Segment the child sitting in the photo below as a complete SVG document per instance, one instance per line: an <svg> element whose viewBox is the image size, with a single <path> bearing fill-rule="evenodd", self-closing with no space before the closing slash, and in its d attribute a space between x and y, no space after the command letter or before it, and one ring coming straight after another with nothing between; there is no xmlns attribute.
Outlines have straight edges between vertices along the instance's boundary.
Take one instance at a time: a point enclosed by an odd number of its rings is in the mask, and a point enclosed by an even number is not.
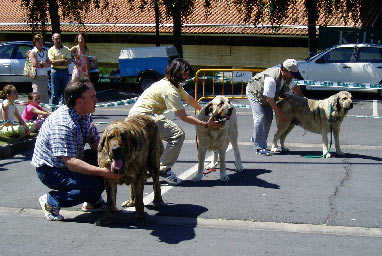
<svg viewBox="0 0 382 256"><path fill-rule="evenodd" d="M3 100L0 105L1 107L2 118L5 122L2 124L2 130L9 128L18 128L11 130L15 132L10 132L9 135L25 135L23 134L30 135L30 130L20 115L14 103L18 98L18 94L16 88L12 85L5 85L0 93L0 99L4 99ZM22 127L16 124L14 120L15 116L19 122Z"/></svg>
<svg viewBox="0 0 382 256"><path fill-rule="evenodd" d="M30 92L32 93L28 93L28 104L25 108L22 114L22 117L24 121L29 121L35 124L35 130L38 130L41 126L45 119L50 113L44 109L40 106L40 95L36 92Z"/></svg>

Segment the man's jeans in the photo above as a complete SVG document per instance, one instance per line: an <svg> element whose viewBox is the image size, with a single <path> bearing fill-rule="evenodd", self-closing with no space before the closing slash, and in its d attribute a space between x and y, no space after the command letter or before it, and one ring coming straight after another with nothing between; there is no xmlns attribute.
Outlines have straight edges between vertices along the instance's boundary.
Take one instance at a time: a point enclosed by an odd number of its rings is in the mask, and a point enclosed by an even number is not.
<svg viewBox="0 0 382 256"><path fill-rule="evenodd" d="M55 105L57 105L61 102L62 104L64 101L64 91L69 81L69 73L67 69L63 70L56 69L52 69L51 72L51 90L52 88L51 95L51 103Z"/></svg>
<svg viewBox="0 0 382 256"><path fill-rule="evenodd" d="M254 148L257 149L267 148L267 140L271 125L273 117L273 113L272 108L268 105L264 105L260 104L258 99L247 89L246 92L252 111L254 123L253 128L253 134L251 139L254 144Z"/></svg>
<svg viewBox="0 0 382 256"><path fill-rule="evenodd" d="M80 174L73 172L66 168L57 168L46 166L36 168L37 174L42 183L53 190L48 193L48 204L54 207L71 207L85 202L94 203L100 198L104 188L104 182L102 177L98 176Z"/></svg>

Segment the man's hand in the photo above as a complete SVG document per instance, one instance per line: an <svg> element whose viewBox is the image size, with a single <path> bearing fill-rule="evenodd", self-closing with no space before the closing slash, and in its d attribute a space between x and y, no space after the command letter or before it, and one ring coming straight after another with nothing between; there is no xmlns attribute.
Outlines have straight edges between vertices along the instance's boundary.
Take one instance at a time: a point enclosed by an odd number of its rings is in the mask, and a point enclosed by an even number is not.
<svg viewBox="0 0 382 256"><path fill-rule="evenodd" d="M124 176L120 174L117 174L113 173L110 169L106 168L103 168L105 172L104 173L103 177L109 179L114 179L116 180Z"/></svg>
<svg viewBox="0 0 382 256"><path fill-rule="evenodd" d="M222 125L222 123L218 121L216 121L215 122L214 117L215 116L211 115L207 123L207 127L212 128L220 128Z"/></svg>

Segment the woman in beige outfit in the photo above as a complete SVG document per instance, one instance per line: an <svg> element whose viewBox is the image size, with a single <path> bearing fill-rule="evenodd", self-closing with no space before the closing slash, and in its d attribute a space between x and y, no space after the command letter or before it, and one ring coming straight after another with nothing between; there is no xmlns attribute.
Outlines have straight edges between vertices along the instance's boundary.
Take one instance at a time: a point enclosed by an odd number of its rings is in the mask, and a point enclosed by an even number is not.
<svg viewBox="0 0 382 256"><path fill-rule="evenodd" d="M48 51L43 48L44 40L42 34L36 34L33 38L33 43L34 47L29 53L29 58L33 65L36 69L36 77L31 79L33 92L36 92L40 94L40 103L49 103L48 84L49 83L48 76L48 71L50 67L51 63L48 57Z"/></svg>

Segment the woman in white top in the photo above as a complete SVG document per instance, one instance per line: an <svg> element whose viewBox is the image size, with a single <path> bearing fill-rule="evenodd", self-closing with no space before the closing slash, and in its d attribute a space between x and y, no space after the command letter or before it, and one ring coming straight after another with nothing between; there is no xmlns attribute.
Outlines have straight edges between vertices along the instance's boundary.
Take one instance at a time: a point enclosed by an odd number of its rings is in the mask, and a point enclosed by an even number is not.
<svg viewBox="0 0 382 256"><path fill-rule="evenodd" d="M33 65L36 69L36 78L31 79L33 92L36 92L40 94L40 103L49 103L48 84L49 83L48 76L48 71L51 65L51 63L48 57L48 51L43 48L44 40L42 34L36 34L33 38L33 43L34 47L29 53L29 58Z"/></svg>

